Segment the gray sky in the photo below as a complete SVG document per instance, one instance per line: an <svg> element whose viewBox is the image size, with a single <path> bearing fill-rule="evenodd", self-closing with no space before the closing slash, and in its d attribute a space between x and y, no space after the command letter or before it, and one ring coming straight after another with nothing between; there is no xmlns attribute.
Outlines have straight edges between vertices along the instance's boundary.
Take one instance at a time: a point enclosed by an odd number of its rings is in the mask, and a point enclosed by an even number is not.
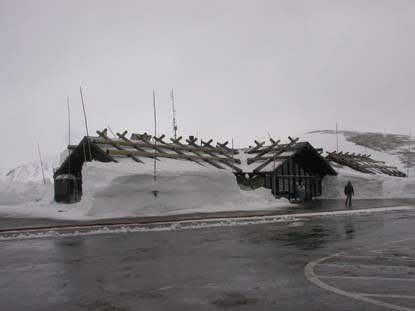
<svg viewBox="0 0 415 311"><path fill-rule="evenodd" d="M179 133L183 135L197 134L220 141L234 138L237 146L250 144L255 139L266 138L268 131L275 138L297 135L309 130L333 128L337 119L341 129L406 133L413 125L415 90L415 1L391 0L355 0L219 1L157 1L110 1L0 0L0 129L3 134L1 170L38 158L35 144L39 142L44 154L58 154L67 145L67 114L66 99L69 95L72 114L72 141L79 141L84 132L79 86L83 86L90 131L110 126L116 131L152 132L152 89L156 89L159 133L172 134L169 90L174 87Z"/></svg>

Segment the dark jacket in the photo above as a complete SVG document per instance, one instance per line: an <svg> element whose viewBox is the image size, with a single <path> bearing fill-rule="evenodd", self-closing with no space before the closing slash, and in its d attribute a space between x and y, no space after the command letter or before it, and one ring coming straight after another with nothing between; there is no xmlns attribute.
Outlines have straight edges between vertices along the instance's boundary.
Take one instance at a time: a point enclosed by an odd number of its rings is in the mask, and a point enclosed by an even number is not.
<svg viewBox="0 0 415 311"><path fill-rule="evenodd" d="M344 191L345 195L354 195L354 189L352 185L350 184L352 183L349 183L345 186Z"/></svg>

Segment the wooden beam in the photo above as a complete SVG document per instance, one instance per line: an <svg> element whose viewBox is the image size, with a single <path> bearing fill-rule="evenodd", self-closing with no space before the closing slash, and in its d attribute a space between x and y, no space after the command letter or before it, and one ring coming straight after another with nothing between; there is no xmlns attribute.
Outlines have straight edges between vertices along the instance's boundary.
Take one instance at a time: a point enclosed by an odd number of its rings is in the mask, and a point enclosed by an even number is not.
<svg viewBox="0 0 415 311"><path fill-rule="evenodd" d="M208 151L212 152L212 149L208 148L202 147L195 145L185 146L187 145L179 144L175 143L175 145L170 144L162 145L157 145L156 151L158 149L180 150L181 151L200 152L204 152ZM154 144L150 143L130 141L123 137L124 141L117 141L115 142L121 146L127 146L137 148L149 148L154 149ZM105 139L99 139L95 138L91 140L97 144L112 145L114 141L109 141ZM221 153L219 150L215 153ZM161 150L160 153L164 153Z"/></svg>
<svg viewBox="0 0 415 311"><path fill-rule="evenodd" d="M210 145L210 144L212 140L206 143L202 141L203 148L204 147L209 149L208 153L218 153L225 156L226 157L231 160L234 160L235 162L236 163L241 164L241 162L239 159L235 159L232 154L231 156L228 152L226 152L224 151L219 148L214 147ZM214 155L212 154L211 154L212 156Z"/></svg>
<svg viewBox="0 0 415 311"><path fill-rule="evenodd" d="M254 158L254 159L259 158L267 153L271 150L275 148L280 142L280 140L278 140L271 143L273 144L263 149L261 149L261 150ZM249 163L249 158L248 160L248 165Z"/></svg>
<svg viewBox="0 0 415 311"><path fill-rule="evenodd" d="M213 141L211 138L208 142L203 142L205 141L201 140L201 144L206 147L212 147L211 144Z"/></svg>
<svg viewBox="0 0 415 311"><path fill-rule="evenodd" d="M254 143L255 141L256 146L248 150L246 153L253 153L263 146L266 143L264 142L259 142L255 140Z"/></svg>
<svg viewBox="0 0 415 311"><path fill-rule="evenodd" d="M154 137L154 139L158 142L163 145L168 145L168 143L167 143L162 139L166 136L164 134L159 137ZM178 154L185 155L185 153L177 149L172 150ZM202 166L204 166L201 162L191 159L189 159L189 160L194 162Z"/></svg>
<svg viewBox="0 0 415 311"><path fill-rule="evenodd" d="M135 146L130 146L132 147L139 151L141 151L145 152L145 150L141 148L140 148L137 146L130 140L126 137L126 134L129 132L126 130L121 134L117 132L116 134L122 141L123 139L123 143L133 144ZM157 161L161 161L160 160L156 158Z"/></svg>
<svg viewBox="0 0 415 311"><path fill-rule="evenodd" d="M232 149L228 147L227 146L229 142L227 141L223 143L221 143L217 142L217 147L222 149L228 152L229 153L235 154L239 154L238 150Z"/></svg>
<svg viewBox="0 0 415 311"><path fill-rule="evenodd" d="M271 161L278 160L286 160L292 157L290 156L279 156L275 157L271 156L272 157L267 157L253 158L249 158L247 159L247 163L249 164L260 161L264 161L273 160Z"/></svg>
<svg viewBox="0 0 415 311"><path fill-rule="evenodd" d="M288 145L289 147L291 143L287 143L285 144L279 144L272 149L269 150L268 153L277 153L281 151L281 150L285 150L285 149ZM258 153L262 152L266 148L270 147L268 146L263 146L265 147L261 148L249 153Z"/></svg>
<svg viewBox="0 0 415 311"><path fill-rule="evenodd" d="M124 148L120 147L117 143L107 136L107 129L105 128L102 132L98 130L96 132L99 136L106 140L114 142L112 144L112 145L119 150L125 150ZM135 156L131 155L129 157L136 162L140 163L144 163L144 162Z"/></svg>
<svg viewBox="0 0 415 311"><path fill-rule="evenodd" d="M230 161L234 162L238 164L242 164L241 163L240 159L234 159L233 156L229 155L229 153L223 151L210 145L212 141L213 140L211 140L206 143L202 141L202 145L203 144L205 148L208 148L215 152L218 152L228 158L228 161ZM228 162L224 161L221 162L234 170L240 173L242 172L242 169ZM205 152L208 154L212 156L214 156L214 154L210 152Z"/></svg>
<svg viewBox="0 0 415 311"><path fill-rule="evenodd" d="M201 156L187 155L174 154L164 153L155 153L151 152L133 151L124 150L112 149L106 149L106 153L109 155L120 156L127 156L131 155L138 156L151 157L149 158L158 157L162 158L181 159L205 160L216 161L229 161L228 159L220 157Z"/></svg>
<svg viewBox="0 0 415 311"><path fill-rule="evenodd" d="M288 149L296 144L299 139L300 138L292 139L290 136L289 138L291 142L284 148L278 152L276 154L254 169L253 172L257 173L270 163L275 160L277 159L277 157Z"/></svg>
<svg viewBox="0 0 415 311"><path fill-rule="evenodd" d="M133 132L130 139L133 140L138 140L143 141L149 143L151 140L152 136L146 133L142 134L134 133Z"/></svg>
<svg viewBox="0 0 415 311"><path fill-rule="evenodd" d="M182 136L181 136L176 139L170 138L171 141L175 144L181 147L188 147L181 143L180 141L182 138ZM204 161L212 166L213 166L219 169L225 169L222 166L212 161L208 160L204 160ZM201 154L199 152L195 151L190 151L192 152L197 156L201 156ZM195 149L199 149L199 146L198 148Z"/></svg>
<svg viewBox="0 0 415 311"><path fill-rule="evenodd" d="M231 163L228 162L233 162L239 164L240 164L240 160L239 159L235 159L226 154L224 155L228 157L227 159L222 158L222 160L220 160L221 164L227 165L229 167L237 171L238 172L242 172L242 170ZM190 137L185 141L191 146L197 147L196 146L196 140L192 140L190 135ZM211 152L209 151L213 148L211 147L200 147L209 150L203 151L207 154L211 156L213 156L215 155Z"/></svg>

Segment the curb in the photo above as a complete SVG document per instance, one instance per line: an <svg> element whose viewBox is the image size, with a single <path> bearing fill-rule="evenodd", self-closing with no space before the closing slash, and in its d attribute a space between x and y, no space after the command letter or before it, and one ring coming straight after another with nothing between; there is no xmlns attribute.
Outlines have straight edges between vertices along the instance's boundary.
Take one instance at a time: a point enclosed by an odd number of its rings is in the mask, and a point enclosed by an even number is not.
<svg viewBox="0 0 415 311"><path fill-rule="evenodd" d="M231 219L253 218L268 217L274 217L291 215L295 216L295 213L291 214L286 214L282 215L276 214L256 214L250 215L224 216L220 216L189 218L163 219L159 220L139 221L110 222L94 223L76 224L41 226L28 227L14 228L10 228L0 229L0 233L18 232L48 230L57 229L84 228L88 228L108 226L136 225L145 225L160 224L181 222L196 221L222 220Z"/></svg>
<svg viewBox="0 0 415 311"><path fill-rule="evenodd" d="M105 222L73 224L54 225L44 226L22 227L0 229L0 234L18 232L16 233L22 232L39 231L59 229L68 229L91 228L103 227L124 226L151 225L175 223L188 222L213 221L216 220L220 221L234 219L232 220L263 218L283 218L292 217L309 218L317 216L324 217L340 216L370 213L405 210L411 210L415 209L415 206L411 206L406 206L385 207L351 210L343 210L320 212L313 212L282 214L257 214L247 215L225 216L198 217L194 218L190 217L169 219L135 221Z"/></svg>

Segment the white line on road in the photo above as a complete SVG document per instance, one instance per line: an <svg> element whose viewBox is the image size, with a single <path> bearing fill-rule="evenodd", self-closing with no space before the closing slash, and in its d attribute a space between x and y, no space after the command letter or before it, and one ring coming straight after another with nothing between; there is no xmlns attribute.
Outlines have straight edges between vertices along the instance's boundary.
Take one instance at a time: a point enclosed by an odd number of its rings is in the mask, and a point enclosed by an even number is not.
<svg viewBox="0 0 415 311"><path fill-rule="evenodd" d="M399 306L392 304L383 302L355 293L351 293L332 286L326 283L321 281L314 272L314 267L324 261L332 257L332 256L327 256L311 262L306 265L305 270L305 275L308 280L314 284L322 288L335 293L351 298L358 300L364 301L369 303L399 311L412 311L414 310L405 307ZM337 255L339 254L334 254Z"/></svg>
<svg viewBox="0 0 415 311"><path fill-rule="evenodd" d="M409 295L403 295L385 294L378 294L360 293L356 293L354 294L361 295L366 297L370 297L387 298L393 298L410 299L415 299L415 296Z"/></svg>
<svg viewBox="0 0 415 311"><path fill-rule="evenodd" d="M396 260L394 259L400 260L415 261L415 258L414 258L407 256L382 256L380 257L381 254L377 255L370 256L364 255L340 255L337 257L335 258L353 258L372 259L379 259Z"/></svg>
<svg viewBox="0 0 415 311"><path fill-rule="evenodd" d="M319 259L318 259L308 263L305 268L304 272L305 276L309 281L322 288L335 293L351 298L367 302L376 305L399 311L414 311L414 309L385 302L373 298L398 298L415 299L415 296L409 295L397 295L379 294L357 293L348 292L330 285L324 282L319 278L325 278L314 273L315 266L351 267L356 268L363 267L368 268L385 269L396 270L415 271L415 268L404 266L380 265L373 265L339 264L330 263L325 265L324 261L341 256L343 253L336 253ZM402 243L406 241L414 241L413 237L408 239L403 239L398 241L386 242L378 245L389 245L398 243ZM358 248L360 249L364 249L368 247Z"/></svg>
<svg viewBox="0 0 415 311"><path fill-rule="evenodd" d="M415 267L411 267L396 265L377 265L357 264L337 263L319 263L316 265L321 266L326 266L341 267L345 266L356 267L364 267L382 269L388 269L393 268L398 269L402 269L411 271L415 271ZM330 257L328 258L333 258L331 257Z"/></svg>
<svg viewBox="0 0 415 311"><path fill-rule="evenodd" d="M415 278L401 278L389 277L391 278L385 277L371 277L351 276L345 276L325 275L315 275L319 278L328 279L336 279L355 280L373 280L392 281L404 281L415 282Z"/></svg>

